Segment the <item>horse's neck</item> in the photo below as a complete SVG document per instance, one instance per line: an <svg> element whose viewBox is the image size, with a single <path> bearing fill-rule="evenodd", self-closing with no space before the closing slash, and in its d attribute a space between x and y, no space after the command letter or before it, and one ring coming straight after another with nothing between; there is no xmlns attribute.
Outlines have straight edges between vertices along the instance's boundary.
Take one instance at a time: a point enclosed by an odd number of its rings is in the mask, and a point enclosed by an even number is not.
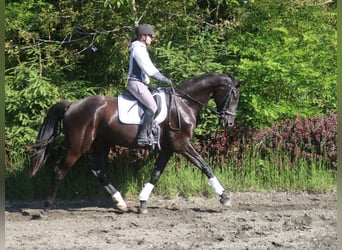
<svg viewBox="0 0 342 250"><path fill-rule="evenodd" d="M202 80L203 81L197 82L192 82L194 83L188 85L186 89L183 91L185 92L190 96L195 99L204 104L206 104L210 98L211 98L213 93L218 86L218 84L217 84Z"/></svg>

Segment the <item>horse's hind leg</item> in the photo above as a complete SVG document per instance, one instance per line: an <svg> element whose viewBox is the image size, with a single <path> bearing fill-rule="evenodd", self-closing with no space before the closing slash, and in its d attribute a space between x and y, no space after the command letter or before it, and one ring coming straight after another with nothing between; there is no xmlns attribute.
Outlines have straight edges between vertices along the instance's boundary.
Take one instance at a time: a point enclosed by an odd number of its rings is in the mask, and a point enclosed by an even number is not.
<svg viewBox="0 0 342 250"><path fill-rule="evenodd" d="M73 154L69 151L68 151L63 159L61 160L59 165L55 167L54 172L52 183L51 191L46 201L45 200L45 204L44 208L46 213L53 206L58 188L61 182L64 178L70 169L76 161L80 156L78 155Z"/></svg>
<svg viewBox="0 0 342 250"><path fill-rule="evenodd" d="M167 163L171 157L172 153L168 151L161 151L156 161L156 164L152 174L150 182L146 183L143 188L139 195L140 204L139 209L139 213L147 213L147 201L154 187L159 179L165 168Z"/></svg>
<svg viewBox="0 0 342 250"><path fill-rule="evenodd" d="M108 179L105 172L105 158L106 160L108 154L108 150L95 153L93 155L92 173L98 178L99 182L103 185L106 190L111 196L116 205L117 208L123 211L127 211L127 206L119 191L115 189Z"/></svg>

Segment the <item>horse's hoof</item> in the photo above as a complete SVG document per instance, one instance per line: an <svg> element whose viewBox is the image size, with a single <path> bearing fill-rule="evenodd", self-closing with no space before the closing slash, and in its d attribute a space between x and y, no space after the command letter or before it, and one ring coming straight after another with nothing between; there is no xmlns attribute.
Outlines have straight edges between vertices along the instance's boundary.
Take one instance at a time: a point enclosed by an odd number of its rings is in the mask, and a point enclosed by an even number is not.
<svg viewBox="0 0 342 250"><path fill-rule="evenodd" d="M117 209L123 212L127 212L128 210L127 205L125 204L121 204L117 203L116 206Z"/></svg>
<svg viewBox="0 0 342 250"><path fill-rule="evenodd" d="M221 195L220 203L224 206L229 207L231 207L231 199L226 195Z"/></svg>
<svg viewBox="0 0 342 250"><path fill-rule="evenodd" d="M41 210L39 213L39 216L38 217L42 219L46 219L48 217L49 209L43 209L45 210Z"/></svg>
<svg viewBox="0 0 342 250"><path fill-rule="evenodd" d="M139 207L138 210L139 214L147 214L148 213L148 209L146 208Z"/></svg>
<svg viewBox="0 0 342 250"><path fill-rule="evenodd" d="M146 214L148 211L147 206L147 202L145 201L140 201L140 207L138 208L138 212L141 214Z"/></svg>
<svg viewBox="0 0 342 250"><path fill-rule="evenodd" d="M124 212L127 212L127 206L120 193L120 192L117 191L112 197L113 201L115 202L116 208Z"/></svg>

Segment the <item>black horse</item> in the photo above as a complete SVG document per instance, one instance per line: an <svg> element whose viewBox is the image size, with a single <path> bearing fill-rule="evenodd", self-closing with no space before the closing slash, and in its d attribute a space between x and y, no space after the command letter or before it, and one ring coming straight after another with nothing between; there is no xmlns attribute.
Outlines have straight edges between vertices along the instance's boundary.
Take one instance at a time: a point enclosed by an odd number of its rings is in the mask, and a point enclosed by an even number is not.
<svg viewBox="0 0 342 250"><path fill-rule="evenodd" d="M44 164L48 156L47 151L49 145L58 135L62 120L65 144L65 155L55 169L51 192L45 202L45 212L53 205L58 187L67 173L83 153L90 152L93 156L93 172L109 193L119 209L126 210L126 204L121 195L109 182L105 174L105 164L110 148L116 145L120 145L129 148L137 148L136 139L139 125L131 125L123 124L119 119L117 97L90 96L76 102L60 101L50 108L40 129L34 148L35 155L30 173L32 178ZM145 184L139 196L140 203L139 212L147 212L147 201L152 190L163 172L167 163L174 152L180 153L203 172L209 178L209 183L215 194L221 197L220 201L223 205L230 206L230 200L227 194L215 176L211 168L203 159L190 143L194 132L201 109L206 105L211 97L215 101L217 111L213 111L218 115L221 126L233 126L239 100L241 82L228 75L215 73L207 73L188 80L180 84L175 88L171 87L167 88L168 114L166 118L160 125L160 144L161 148L157 158L150 182Z"/></svg>

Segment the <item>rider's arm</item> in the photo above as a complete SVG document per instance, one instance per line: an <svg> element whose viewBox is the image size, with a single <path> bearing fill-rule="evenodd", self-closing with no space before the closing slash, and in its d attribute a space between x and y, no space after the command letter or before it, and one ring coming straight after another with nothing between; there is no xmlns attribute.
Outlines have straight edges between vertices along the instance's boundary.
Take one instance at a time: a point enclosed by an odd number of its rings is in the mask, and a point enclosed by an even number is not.
<svg viewBox="0 0 342 250"><path fill-rule="evenodd" d="M136 47L134 53L134 58L143 72L149 76L161 82L164 82L168 84L172 84L172 81L159 72L159 71L153 64L145 47Z"/></svg>
<svg viewBox="0 0 342 250"><path fill-rule="evenodd" d="M172 83L172 81L166 77L158 71L158 72L150 76L153 78L161 82L164 82L168 84L169 85L173 84Z"/></svg>

